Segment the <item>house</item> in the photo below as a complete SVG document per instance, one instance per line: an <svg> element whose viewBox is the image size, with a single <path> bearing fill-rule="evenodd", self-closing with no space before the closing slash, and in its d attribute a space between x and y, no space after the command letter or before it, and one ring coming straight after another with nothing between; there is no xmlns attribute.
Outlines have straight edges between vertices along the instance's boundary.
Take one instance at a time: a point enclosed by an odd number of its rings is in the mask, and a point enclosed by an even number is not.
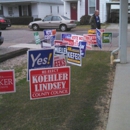
<svg viewBox="0 0 130 130"><path fill-rule="evenodd" d="M4 15L6 17L15 17L28 16L32 16L34 18L43 18L47 15L52 14L59 14L63 15L64 14L63 9L63 2L60 0L0 0L0 15Z"/></svg>
<svg viewBox="0 0 130 130"><path fill-rule="evenodd" d="M102 23L106 22L107 18L107 5L106 3L110 1L108 0L62 0L64 3L64 15L71 18L72 19L74 19L80 21L80 19L83 15L87 14L85 15L91 15L93 14L95 10L99 10L100 14L100 18Z"/></svg>
<svg viewBox="0 0 130 130"><path fill-rule="evenodd" d="M120 7L120 0L109 0L109 2L107 2L107 10L108 8L107 13L107 20L109 21L110 19L110 22L119 23L119 19ZM128 21L130 24L130 0L128 0L128 7L125 8L128 8Z"/></svg>
<svg viewBox="0 0 130 130"><path fill-rule="evenodd" d="M0 0L0 15L3 15L7 17L15 17L30 16L34 18L32 19L39 18L43 18L47 15L52 14L60 14L68 17L69 18L79 21L80 21L80 18L84 15L91 15L93 14L95 10L99 10L100 15L101 23L103 23L111 19L111 10L112 10L114 5L117 6L119 5L120 1L118 0ZM115 6L114 8L116 8Z"/></svg>
<svg viewBox="0 0 130 130"><path fill-rule="evenodd" d="M101 23L107 22L106 21L109 21L112 22L113 20L119 22L119 9L120 9L120 6L119 6L120 5L120 0L62 0L64 2L64 15L71 18L71 19L74 19L80 21L80 19L83 15L90 15L91 16L94 13L95 10L99 10L99 13L100 13L100 19L101 19ZM129 4L130 4L130 0L128 0L128 3L129 3L128 5L128 13L130 13L130 5ZM130 14L128 15L130 17ZM114 13L116 13L115 15ZM113 14L114 14L114 17ZM118 11L117 10L118 9ZM114 13L113 12L114 11ZM116 11L116 12L115 11ZM117 13L116 13L117 12ZM114 19L113 19L114 18Z"/></svg>

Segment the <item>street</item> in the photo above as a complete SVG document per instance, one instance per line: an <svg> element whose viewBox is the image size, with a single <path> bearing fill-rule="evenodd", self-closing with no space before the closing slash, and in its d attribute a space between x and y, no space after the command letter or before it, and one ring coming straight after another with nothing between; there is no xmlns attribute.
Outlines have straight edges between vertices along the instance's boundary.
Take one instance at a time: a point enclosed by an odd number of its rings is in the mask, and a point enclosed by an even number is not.
<svg viewBox="0 0 130 130"><path fill-rule="evenodd" d="M5 29L7 30L0 30L2 31L2 35L4 38L4 43L0 46L5 47L10 47L8 46L24 43L35 43L34 38L34 31L31 30L27 28L19 29L14 29L10 27L10 28ZM61 34L64 33L68 33L80 35L87 34L87 30L82 30L84 31L73 29L71 31L63 32L57 31L56 35L56 39L59 40L61 39ZM117 31L112 31L113 33L113 41L112 43L114 43L111 45L115 47L118 46L118 35L119 35ZM42 31L38 31L40 38L41 39L45 38L44 37L43 31L41 30Z"/></svg>

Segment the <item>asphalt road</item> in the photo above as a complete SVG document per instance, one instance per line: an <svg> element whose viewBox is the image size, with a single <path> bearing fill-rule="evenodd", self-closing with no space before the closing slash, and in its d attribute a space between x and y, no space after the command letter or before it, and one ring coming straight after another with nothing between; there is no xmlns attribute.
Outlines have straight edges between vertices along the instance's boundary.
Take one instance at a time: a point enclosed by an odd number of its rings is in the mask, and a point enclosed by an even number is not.
<svg viewBox="0 0 130 130"><path fill-rule="evenodd" d="M18 28L14 29L10 27L10 28L5 29L7 30L0 30L2 31L2 35L4 38L4 43L0 46L4 47L8 47L12 45L23 43L35 43L34 38L34 31L31 30L27 28L17 29ZM60 40L62 32L63 33L68 33L80 35L87 34L87 30L80 30L72 29L72 30L67 32L63 32L57 31L56 38L58 40ZM119 34L117 33L119 32L113 31L112 30L113 34L113 44L114 46L118 46L117 41L118 39L117 38ZM42 40L44 37L43 31L42 30L37 32L39 32L39 35ZM116 43L115 41L116 39Z"/></svg>

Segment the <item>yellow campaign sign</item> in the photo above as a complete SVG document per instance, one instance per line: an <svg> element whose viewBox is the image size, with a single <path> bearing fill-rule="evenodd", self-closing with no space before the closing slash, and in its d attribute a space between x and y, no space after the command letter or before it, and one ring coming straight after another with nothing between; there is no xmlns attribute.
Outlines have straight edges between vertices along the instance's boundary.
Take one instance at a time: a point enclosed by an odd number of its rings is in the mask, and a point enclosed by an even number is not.
<svg viewBox="0 0 130 130"><path fill-rule="evenodd" d="M88 34L96 34L96 30L94 29L90 29L89 31L88 29Z"/></svg>
<svg viewBox="0 0 130 130"><path fill-rule="evenodd" d="M82 66L82 60L81 51L80 47L67 46L67 63L79 66Z"/></svg>

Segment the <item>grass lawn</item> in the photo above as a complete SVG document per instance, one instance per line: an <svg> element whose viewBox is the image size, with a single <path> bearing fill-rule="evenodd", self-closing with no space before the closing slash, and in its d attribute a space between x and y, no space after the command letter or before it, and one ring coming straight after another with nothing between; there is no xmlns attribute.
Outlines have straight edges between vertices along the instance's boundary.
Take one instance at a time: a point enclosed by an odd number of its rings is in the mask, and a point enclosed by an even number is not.
<svg viewBox="0 0 130 130"><path fill-rule="evenodd" d="M91 26L89 25L77 25L76 29L88 29L86 30L91 29ZM109 23L104 23L106 24L101 24L101 28L104 29L109 26Z"/></svg>
<svg viewBox="0 0 130 130"><path fill-rule="evenodd" d="M29 88L29 84L26 80L26 76L23 76L16 84L16 93L4 94L0 95L0 130L94 130L100 124L99 117L99 111L95 107L98 100L101 96L105 96L107 92L107 84L109 79L109 75L112 70L110 64L110 52L96 51L87 51L86 56L82 62L82 67L71 65L71 94L68 96L57 97L44 99L30 100ZM27 66L24 64L15 68L15 72L16 78L22 75Z"/></svg>

